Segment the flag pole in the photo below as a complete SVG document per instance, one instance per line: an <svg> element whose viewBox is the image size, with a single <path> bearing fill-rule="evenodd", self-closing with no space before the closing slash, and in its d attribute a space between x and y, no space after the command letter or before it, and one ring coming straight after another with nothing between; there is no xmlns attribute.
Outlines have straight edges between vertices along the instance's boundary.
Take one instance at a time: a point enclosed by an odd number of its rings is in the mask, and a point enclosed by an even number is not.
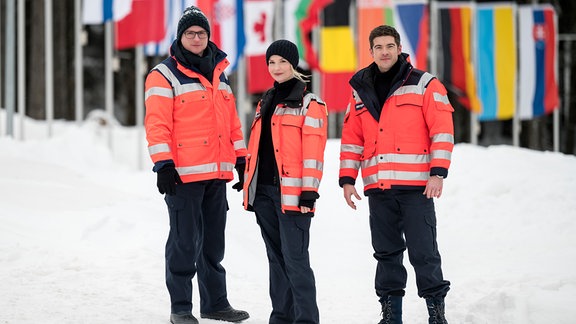
<svg viewBox="0 0 576 324"><path fill-rule="evenodd" d="M513 111L512 129L513 143L513 147L520 147L520 142L521 124L519 115L520 91L518 86L519 78L518 72L514 76L515 80L514 82L516 89L516 102ZM514 21L513 23L514 35L518 35L516 28L518 22L516 18L518 13L516 5L514 5L514 13L513 17ZM517 48L519 45L517 43Z"/></svg>
<svg viewBox="0 0 576 324"><path fill-rule="evenodd" d="M108 129L107 133L108 147L112 150L112 125L114 117L113 104L113 98L114 94L113 89L113 58L112 41L113 21L109 20L110 21L105 22L105 111L108 119L107 128Z"/></svg>
<svg viewBox="0 0 576 324"><path fill-rule="evenodd" d="M553 148L554 152L559 152L560 140L560 106L553 110ZM555 45L555 51L556 55L559 55L559 39L560 38L556 37L554 47ZM556 56L554 69L558 73L559 69L558 64L559 59ZM557 15L554 15L554 20L555 30L558 31L558 26Z"/></svg>
<svg viewBox="0 0 576 324"><path fill-rule="evenodd" d="M321 87L320 83L321 83L320 73L318 69L311 69L312 79L312 92L320 96ZM317 46L319 43L319 33L318 28L313 28L311 32L312 34L311 41L313 48L318 48ZM329 121L328 130L328 138L332 137L331 136L332 122ZM323 18L322 10L316 14L321 15L320 20L321 22ZM330 113L328 117L330 119Z"/></svg>
<svg viewBox="0 0 576 324"><path fill-rule="evenodd" d="M570 121L570 109L571 87L571 71L570 67L572 66L572 42L576 41L576 34L571 35L559 35L559 41L562 40L564 41L564 58L563 62L564 70L564 98L562 101L562 108L563 106L565 120ZM573 149L571 147L567 147L569 151ZM567 144L571 142L568 139Z"/></svg>
<svg viewBox="0 0 576 324"><path fill-rule="evenodd" d="M248 135L247 130L247 118L249 110L248 108L250 104L248 98L246 87L246 59L244 54L238 57L236 73L237 97L237 108L239 116L241 120L241 125L243 134L245 139L246 139Z"/></svg>
<svg viewBox="0 0 576 324"><path fill-rule="evenodd" d="M478 113L474 112L475 111L470 111L470 143L474 145L478 145L478 136L480 132L480 124L478 120ZM477 27L476 18L475 20L473 16L471 29L472 31L471 43L473 44L473 48L471 52L472 60L476 66L477 64L477 59L475 53L477 53L478 48L477 47L476 33ZM471 13L475 15L476 13L476 7L475 2L471 2Z"/></svg>
<svg viewBox="0 0 576 324"><path fill-rule="evenodd" d="M6 120L6 135L14 138L14 121L15 99L15 41L14 37L15 33L15 0L8 0L6 4L6 22L5 31L6 29L5 64L6 68L5 75L5 98Z"/></svg>
<svg viewBox="0 0 576 324"><path fill-rule="evenodd" d="M135 47L135 88L136 118L137 140L137 165L139 170L143 169L142 161L144 141L143 142L144 134L143 128L144 114L144 52L142 44Z"/></svg>
<svg viewBox="0 0 576 324"><path fill-rule="evenodd" d="M2 81L2 77L4 69L3 65L1 64L2 60L2 56L3 54L1 50L0 51L0 109L2 109L2 101L3 95L2 97L3 91L2 93L3 86ZM2 134L2 122L0 118L0 137ZM0 13L0 26L2 26L2 16ZM0 45L2 42L2 34L0 31Z"/></svg>
<svg viewBox="0 0 576 324"><path fill-rule="evenodd" d="M75 64L75 119L76 123L78 127L83 119L83 52L82 46L84 45L84 41L82 35L81 12L81 0L75 0L75 8L74 6L75 16L74 20L75 24Z"/></svg>
<svg viewBox="0 0 576 324"><path fill-rule="evenodd" d="M54 102L53 63L53 29L52 0L44 0L45 28L44 38L45 42L45 104L46 116L48 131L48 137L52 137L53 133L54 106Z"/></svg>
<svg viewBox="0 0 576 324"><path fill-rule="evenodd" d="M439 20L437 16L439 14L436 0L432 0L430 3L430 50L429 58L430 60L430 71L432 75L438 76L438 72L437 51L439 51L440 45L439 47L438 34L439 29L438 22Z"/></svg>
<svg viewBox="0 0 576 324"><path fill-rule="evenodd" d="M24 140L24 135L25 131L24 126L24 122L26 115L25 79L25 45L24 41L25 31L25 9L24 0L18 0L17 9L17 58L18 69L17 76L18 74L17 85L18 111L20 118L20 140Z"/></svg>

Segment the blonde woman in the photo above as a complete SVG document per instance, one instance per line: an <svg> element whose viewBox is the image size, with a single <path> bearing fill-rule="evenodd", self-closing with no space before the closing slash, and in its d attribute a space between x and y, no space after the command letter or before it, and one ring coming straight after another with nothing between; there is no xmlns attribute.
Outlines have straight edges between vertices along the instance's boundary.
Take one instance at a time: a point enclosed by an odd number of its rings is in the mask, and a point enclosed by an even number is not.
<svg viewBox="0 0 576 324"><path fill-rule="evenodd" d="M327 106L315 95L308 90L302 74L295 70L299 60L297 46L286 40L279 40L272 43L267 50L266 57L269 73L275 81L274 86L266 92L258 103L249 141L244 188L244 205L247 210L254 211L265 243L269 262L270 296L273 308L268 323L319 323L319 313L316 300L315 278L310 264L308 250L311 219L315 211L315 201L319 198L318 189L323 174L323 159L327 136Z"/></svg>

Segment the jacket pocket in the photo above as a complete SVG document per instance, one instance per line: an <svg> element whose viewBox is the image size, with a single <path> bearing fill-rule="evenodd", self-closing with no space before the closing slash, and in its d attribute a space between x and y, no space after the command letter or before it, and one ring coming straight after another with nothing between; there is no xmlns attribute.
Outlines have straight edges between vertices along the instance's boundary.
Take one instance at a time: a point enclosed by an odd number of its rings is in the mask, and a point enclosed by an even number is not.
<svg viewBox="0 0 576 324"><path fill-rule="evenodd" d="M302 128L304 120L304 116L284 115L281 119L281 123L282 125L291 126L295 127Z"/></svg>
<svg viewBox="0 0 576 324"><path fill-rule="evenodd" d="M181 140L178 141L177 148L180 149L184 149L193 147L204 146L208 146L210 143L209 138L206 134L206 136L199 136L192 138Z"/></svg>
<svg viewBox="0 0 576 324"><path fill-rule="evenodd" d="M414 95L398 95L400 96L396 96L396 106L403 107L401 108L417 107L421 108L423 105L423 96L419 95L418 96Z"/></svg>
<svg viewBox="0 0 576 324"><path fill-rule="evenodd" d="M199 136L194 136L189 138L178 140L176 145L177 155L177 166L191 166L206 163L213 160L213 155L218 153L213 147L210 137L207 135L201 135Z"/></svg>
<svg viewBox="0 0 576 324"><path fill-rule="evenodd" d="M423 143L426 141L422 141L422 143L414 142L397 142L395 145L395 149L396 153L403 154L429 154L429 146Z"/></svg>
<svg viewBox="0 0 576 324"><path fill-rule="evenodd" d="M302 134L303 116L296 116L286 115L281 118L280 123L281 123L279 132L280 134L280 145L279 149L284 163L291 165L301 162L303 157L302 140Z"/></svg>

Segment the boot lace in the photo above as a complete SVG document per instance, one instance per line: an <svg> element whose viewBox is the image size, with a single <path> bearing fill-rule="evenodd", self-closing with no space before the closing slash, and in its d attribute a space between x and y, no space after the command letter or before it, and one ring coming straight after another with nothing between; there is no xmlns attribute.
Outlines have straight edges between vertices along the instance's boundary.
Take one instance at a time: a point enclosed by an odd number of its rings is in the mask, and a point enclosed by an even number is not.
<svg viewBox="0 0 576 324"><path fill-rule="evenodd" d="M391 324L392 309L391 308L391 301L389 300L385 301L387 302L382 303L382 309L381 313L382 319L379 323L380 324Z"/></svg>
<svg viewBox="0 0 576 324"><path fill-rule="evenodd" d="M430 320L431 320L430 324L448 324L446 319L445 316L444 303L434 303L430 305L429 304L430 312Z"/></svg>

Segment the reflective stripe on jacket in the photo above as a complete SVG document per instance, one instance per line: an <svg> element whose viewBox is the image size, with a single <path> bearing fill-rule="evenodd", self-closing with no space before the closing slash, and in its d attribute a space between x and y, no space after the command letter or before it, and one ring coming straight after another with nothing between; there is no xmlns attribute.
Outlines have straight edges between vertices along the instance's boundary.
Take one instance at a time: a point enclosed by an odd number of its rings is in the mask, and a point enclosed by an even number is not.
<svg viewBox="0 0 576 324"><path fill-rule="evenodd" d="M379 115L374 104L374 87L365 86L373 81L369 67L358 72L350 81L354 91L345 116L342 133L339 178L349 177L355 180L361 167L365 192L372 189L383 189L426 186L428 180L431 175L447 176L454 144L454 135L452 116L453 109L448 100L446 88L431 74L413 68L407 61L402 60L400 71L402 77L393 85Z"/></svg>
<svg viewBox="0 0 576 324"><path fill-rule="evenodd" d="M182 66L174 57L169 57L153 69L147 76L145 86L145 101L146 109L145 126L150 157L155 164L160 161L173 160L183 183L214 179L224 179L229 181L234 178L233 169L237 158L247 154L240 123L235 106L235 98L223 70L230 64L225 58L216 64L212 84L201 74Z"/></svg>
<svg viewBox="0 0 576 324"><path fill-rule="evenodd" d="M302 92L300 95L301 101L281 103L275 107L271 121L271 131L278 174L280 178L281 203L283 212L292 211L300 212L299 202L302 191L309 191L318 192L319 185L323 174L324 152L327 139L327 109L325 103L311 93L306 93L302 99ZM255 117L252 125L248 149L244 188L244 205L247 210L251 210L256 191L257 182L258 156L262 123L261 112L261 100L257 107Z"/></svg>

